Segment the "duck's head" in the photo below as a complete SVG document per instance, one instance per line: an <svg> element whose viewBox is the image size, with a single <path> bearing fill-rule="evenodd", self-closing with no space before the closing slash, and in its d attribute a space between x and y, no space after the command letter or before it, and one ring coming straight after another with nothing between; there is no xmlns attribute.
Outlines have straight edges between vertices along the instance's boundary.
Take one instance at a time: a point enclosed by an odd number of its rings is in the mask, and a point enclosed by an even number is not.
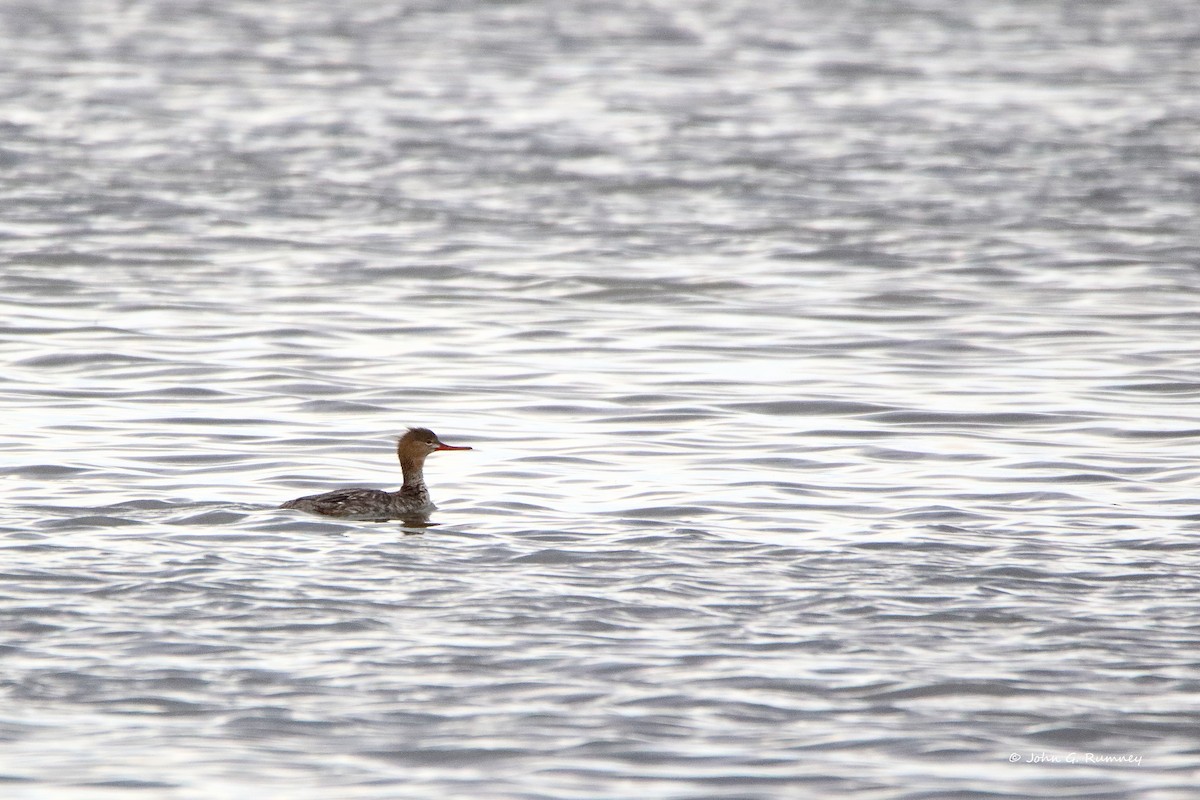
<svg viewBox="0 0 1200 800"><path fill-rule="evenodd" d="M426 428L411 428L399 439L397 445L397 452L401 459L409 458L422 460L433 452L444 450L469 450L473 448L466 446L453 446L443 443L435 433Z"/></svg>

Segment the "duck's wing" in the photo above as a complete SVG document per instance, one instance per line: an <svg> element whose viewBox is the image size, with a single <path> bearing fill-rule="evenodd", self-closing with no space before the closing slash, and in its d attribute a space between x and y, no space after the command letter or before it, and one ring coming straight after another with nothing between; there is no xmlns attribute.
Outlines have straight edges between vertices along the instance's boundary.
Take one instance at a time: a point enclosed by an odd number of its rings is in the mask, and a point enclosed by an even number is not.
<svg viewBox="0 0 1200 800"><path fill-rule="evenodd" d="M321 494L303 497L284 503L280 508L292 508L323 515L344 517L351 516L368 515L386 507L392 499L392 495L381 490L360 488L336 490Z"/></svg>

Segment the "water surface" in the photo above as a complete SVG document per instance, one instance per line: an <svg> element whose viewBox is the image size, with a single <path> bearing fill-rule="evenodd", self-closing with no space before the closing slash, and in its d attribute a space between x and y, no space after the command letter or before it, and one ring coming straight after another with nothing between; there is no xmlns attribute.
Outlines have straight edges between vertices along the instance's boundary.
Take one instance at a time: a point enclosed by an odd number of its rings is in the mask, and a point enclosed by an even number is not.
<svg viewBox="0 0 1200 800"><path fill-rule="evenodd" d="M1196 17L1185 3L627 3L194 3L152 0L0 10L0 348L4 361L0 600L4 797L521 798L1189 798L1196 786L1198 521L1197 234L1200 140ZM434 455L427 467L439 524L428 529L314 518L275 508L283 500L341 486L396 487L392 436L417 423L475 451Z"/></svg>

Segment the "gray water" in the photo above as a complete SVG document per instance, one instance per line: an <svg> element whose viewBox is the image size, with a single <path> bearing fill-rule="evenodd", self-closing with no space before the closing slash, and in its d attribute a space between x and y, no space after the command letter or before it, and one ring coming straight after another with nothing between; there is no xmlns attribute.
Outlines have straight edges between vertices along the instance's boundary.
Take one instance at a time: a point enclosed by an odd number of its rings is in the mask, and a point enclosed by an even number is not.
<svg viewBox="0 0 1200 800"><path fill-rule="evenodd" d="M6 798L871 798L1192 798L1200 778L1200 414L1200 232L1200 18L1191 2L882 2L253 2L246 0L51 1L0 6L0 345L3 355L0 538L0 792ZM435 454L426 469L438 510L428 528L322 519L276 508L281 501L330 488L398 486L391 438L421 424L473 452Z"/></svg>

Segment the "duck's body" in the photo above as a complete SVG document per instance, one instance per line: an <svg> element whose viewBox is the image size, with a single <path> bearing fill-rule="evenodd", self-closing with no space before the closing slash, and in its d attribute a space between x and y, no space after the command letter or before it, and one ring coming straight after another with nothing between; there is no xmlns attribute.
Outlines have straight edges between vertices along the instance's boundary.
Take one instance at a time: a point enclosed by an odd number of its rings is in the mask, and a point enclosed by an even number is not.
<svg viewBox="0 0 1200 800"><path fill-rule="evenodd" d="M291 508L320 515L347 518L376 519L394 519L427 514L436 508L429 499L427 491L419 494L404 491L390 492L365 488L348 488L299 498L283 504L280 508Z"/></svg>
<svg viewBox="0 0 1200 800"><path fill-rule="evenodd" d="M395 493L365 488L342 489L320 494L303 497L284 503L281 508L296 509L316 514L341 518L383 520L424 516L435 509L424 481L423 472L424 461L429 454L441 450L468 450L472 448L444 445L432 431L424 428L412 428L397 442L397 452L403 475L403 486Z"/></svg>

